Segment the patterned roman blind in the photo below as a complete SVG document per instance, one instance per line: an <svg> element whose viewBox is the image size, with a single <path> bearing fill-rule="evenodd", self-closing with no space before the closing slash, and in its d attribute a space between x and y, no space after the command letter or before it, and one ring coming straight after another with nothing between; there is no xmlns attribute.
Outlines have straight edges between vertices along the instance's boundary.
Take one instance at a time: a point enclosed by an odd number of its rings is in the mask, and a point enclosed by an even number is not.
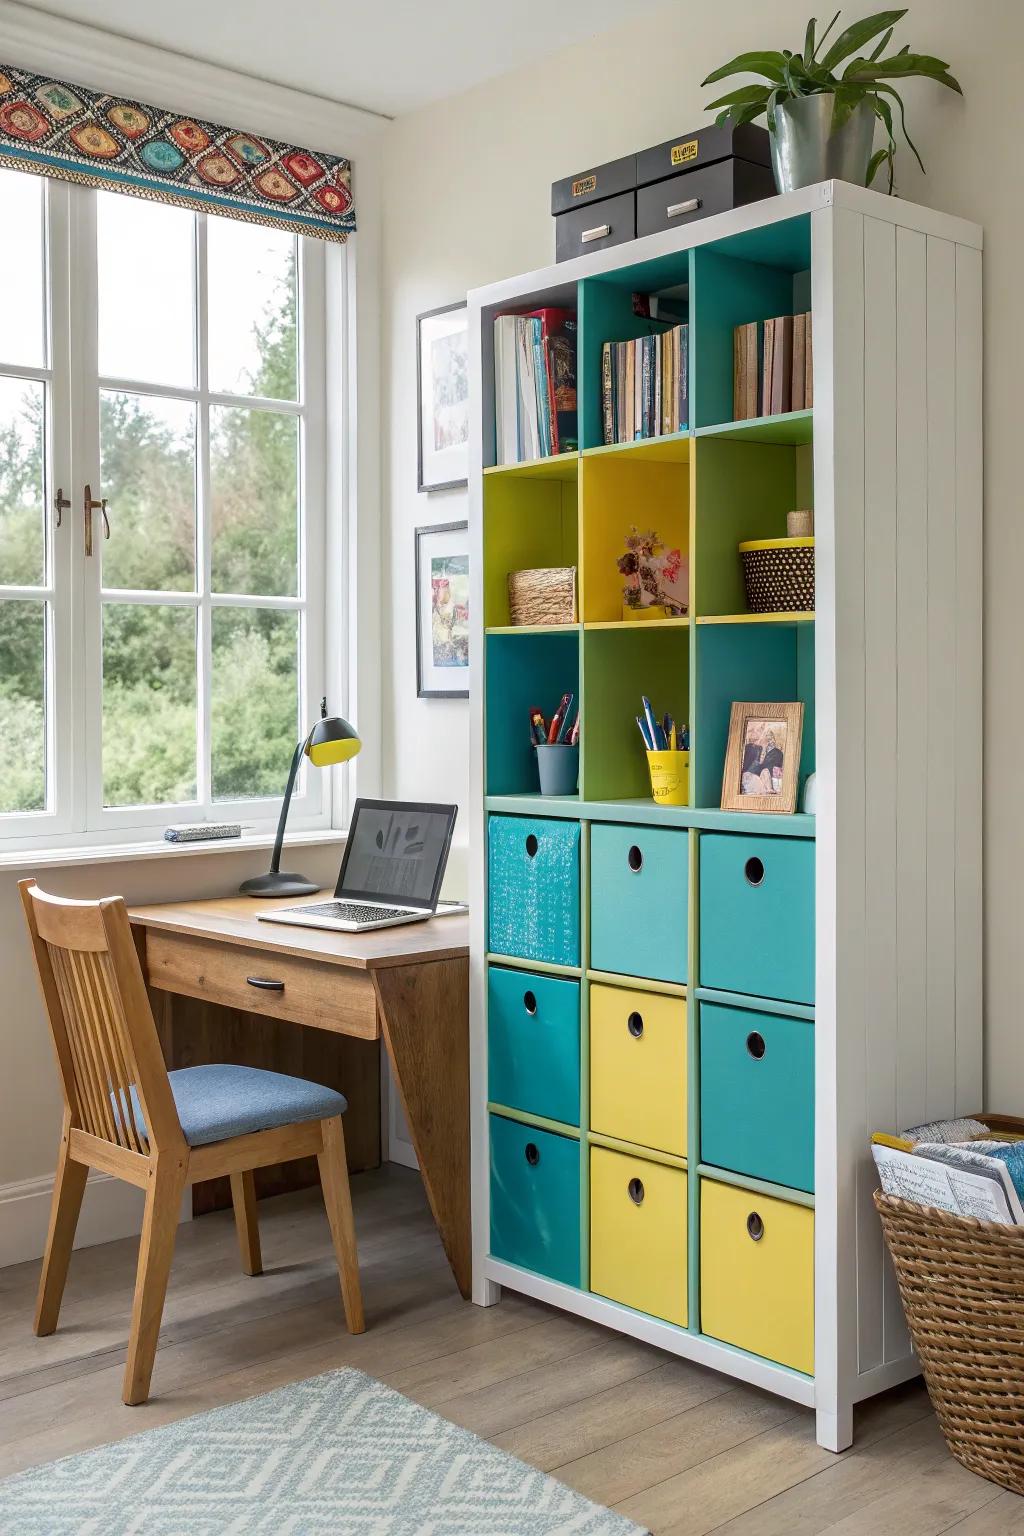
<svg viewBox="0 0 1024 1536"><path fill-rule="evenodd" d="M273 226L332 241L344 241L356 228L349 161L335 155L312 151L128 99L0 64L0 164L85 184Z"/></svg>

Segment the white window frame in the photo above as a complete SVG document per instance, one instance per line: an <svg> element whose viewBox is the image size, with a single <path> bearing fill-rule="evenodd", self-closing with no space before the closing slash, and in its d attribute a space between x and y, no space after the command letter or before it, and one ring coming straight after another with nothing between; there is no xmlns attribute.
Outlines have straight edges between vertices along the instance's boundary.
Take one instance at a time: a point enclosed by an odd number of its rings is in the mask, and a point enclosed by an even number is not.
<svg viewBox="0 0 1024 1536"><path fill-rule="evenodd" d="M3 368L3 372L47 382L46 522L46 588L0 588L3 597L47 598L51 623L47 637L47 810L0 814L0 850L149 842L171 821L240 820L254 834L272 833L276 826L281 796L214 802L209 781L211 614L218 606L287 610L299 615L299 716L296 730L305 733L326 693L333 712L344 712L346 687L341 663L333 663L325 615L327 558L331 548L347 542L344 502L327 512L327 332L345 333L349 283L345 248L299 236L299 399L292 404L210 391L207 376L206 214L196 214L196 341L199 365L194 388L167 387L98 375L97 350L96 193L49 179L45 181L49 368ZM102 388L191 401L197 414L197 579L195 592L109 593L113 599L190 608L198 614L197 800L180 804L110 808L102 805L102 679L100 558L84 556L84 484L103 495L99 464L99 397ZM210 593L207 577L210 531L208 422L211 404L272 409L298 416L300 508L298 589L293 599ZM334 775L307 769L297 783L288 819L291 832L331 827ZM57 484L72 501L56 530L53 501ZM328 326L328 310L341 299L340 325ZM94 523L94 549L103 536L99 518ZM289 765L283 763L281 794Z"/></svg>

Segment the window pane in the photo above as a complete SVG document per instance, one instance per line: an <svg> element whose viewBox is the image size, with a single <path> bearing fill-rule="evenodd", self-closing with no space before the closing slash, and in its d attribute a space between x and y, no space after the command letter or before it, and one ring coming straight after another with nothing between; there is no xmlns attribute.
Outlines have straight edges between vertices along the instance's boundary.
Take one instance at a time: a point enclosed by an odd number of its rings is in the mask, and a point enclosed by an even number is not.
<svg viewBox="0 0 1024 1536"><path fill-rule="evenodd" d="M145 202L120 193L97 193L97 229L99 308L98 339L100 372L102 376L170 385L192 385L195 381L193 287L195 216L186 210Z"/></svg>
<svg viewBox="0 0 1024 1536"><path fill-rule="evenodd" d="M0 585L38 585L44 580L44 453L45 433L44 384L0 375Z"/></svg>
<svg viewBox="0 0 1024 1536"><path fill-rule="evenodd" d="M298 735L298 617L295 613L235 608L215 608L212 613L212 785L215 800L282 795Z"/></svg>
<svg viewBox="0 0 1024 1536"><path fill-rule="evenodd" d="M131 604L105 604L103 612L103 762L104 804L108 806L172 803L194 800L197 792L196 619L195 609Z"/></svg>
<svg viewBox="0 0 1024 1536"><path fill-rule="evenodd" d="M45 606L42 602L0 601L0 794L0 813L38 811L46 808L45 763Z"/></svg>
<svg viewBox="0 0 1024 1536"><path fill-rule="evenodd" d="M40 177L13 170L0 169L0 227L8 233L0 241L0 363L44 366L45 360L44 249L44 180Z"/></svg>
<svg viewBox="0 0 1024 1536"><path fill-rule="evenodd" d="M101 494L107 498L111 532L109 541L103 541L101 519L94 523L94 535L102 548L104 586L141 590L194 590L196 562L196 433L195 410L190 402L101 390Z"/></svg>
<svg viewBox="0 0 1024 1536"><path fill-rule="evenodd" d="M212 590L253 595L289 596L297 593L298 521L298 418L269 410L211 407Z"/></svg>
<svg viewBox="0 0 1024 1536"><path fill-rule="evenodd" d="M294 235L213 216L208 219L208 316L210 388L217 392L251 394L278 399L297 399L296 243Z"/></svg>

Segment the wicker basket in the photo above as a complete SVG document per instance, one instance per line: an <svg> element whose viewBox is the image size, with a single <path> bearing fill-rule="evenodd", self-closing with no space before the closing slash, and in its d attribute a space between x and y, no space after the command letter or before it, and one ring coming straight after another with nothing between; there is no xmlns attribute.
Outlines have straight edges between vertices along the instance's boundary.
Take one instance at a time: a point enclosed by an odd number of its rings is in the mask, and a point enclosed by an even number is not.
<svg viewBox="0 0 1024 1536"><path fill-rule="evenodd" d="M813 611L815 606L815 565L814 536L807 537L749 541L739 545L749 611L753 613Z"/></svg>
<svg viewBox="0 0 1024 1536"><path fill-rule="evenodd" d="M1024 1495L1024 1228L963 1217L876 1192L874 1198L894 1265L913 1344L922 1365L929 1394L951 1453L971 1471Z"/></svg>
<svg viewBox="0 0 1024 1536"><path fill-rule="evenodd" d="M508 576L508 598L510 622L513 626L569 625L577 622L576 587L576 567L532 569L510 572Z"/></svg>

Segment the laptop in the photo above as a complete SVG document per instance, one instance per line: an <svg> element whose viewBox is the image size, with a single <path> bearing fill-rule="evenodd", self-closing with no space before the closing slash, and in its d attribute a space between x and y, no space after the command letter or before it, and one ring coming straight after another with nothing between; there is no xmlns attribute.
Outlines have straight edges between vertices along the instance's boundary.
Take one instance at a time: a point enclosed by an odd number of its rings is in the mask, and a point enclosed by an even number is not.
<svg viewBox="0 0 1024 1536"><path fill-rule="evenodd" d="M464 903L437 904L457 815L456 805L356 799L334 899L257 913L259 920L346 932L359 932L399 925L468 910Z"/></svg>

